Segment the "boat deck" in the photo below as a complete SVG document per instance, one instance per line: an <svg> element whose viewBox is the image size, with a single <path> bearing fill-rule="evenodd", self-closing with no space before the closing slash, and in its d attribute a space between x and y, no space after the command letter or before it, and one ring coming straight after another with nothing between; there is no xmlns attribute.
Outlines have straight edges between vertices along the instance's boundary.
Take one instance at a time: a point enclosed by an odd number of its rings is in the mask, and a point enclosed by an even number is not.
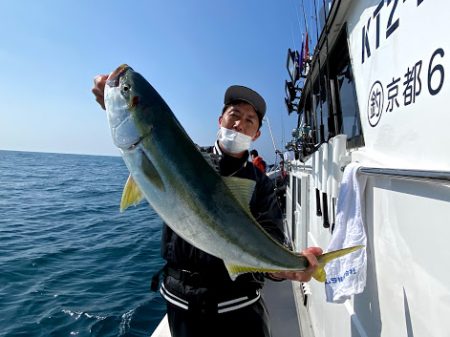
<svg viewBox="0 0 450 337"><path fill-rule="evenodd" d="M267 280L263 289L263 296L269 313L272 333L272 337L292 337L301 336L300 331L299 320L297 314L296 306L294 298L293 287L299 287L301 283L297 282L282 281L284 282L275 282Z"/></svg>

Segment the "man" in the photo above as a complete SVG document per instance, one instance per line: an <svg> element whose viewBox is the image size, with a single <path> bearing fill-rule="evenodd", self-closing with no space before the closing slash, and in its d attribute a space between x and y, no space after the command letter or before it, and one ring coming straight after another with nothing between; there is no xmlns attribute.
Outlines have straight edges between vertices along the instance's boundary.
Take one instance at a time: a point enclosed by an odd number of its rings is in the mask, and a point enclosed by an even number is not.
<svg viewBox="0 0 450 337"><path fill-rule="evenodd" d="M249 273L241 275L233 282L229 277L222 260L206 253L186 242L168 227L164 225L161 243L162 255L167 262L164 272L165 276L160 291L167 303L167 313L172 337L235 336L270 336L270 330L267 311L259 292L264 282L264 277L276 280L291 279L305 282L310 280L312 274L318 263L315 256L323 253L320 248L314 246L301 252L309 261L310 265L304 272L283 272L271 274ZM271 236L284 244L285 237L282 228L281 212L277 204L272 182L248 160L249 155L248 150L252 142L260 136L260 126L266 110L265 101L257 92L242 86L232 86L225 92L224 107L218 121L220 128L215 146L199 149L209 158L211 163L222 176L232 176L255 180L256 185L250 204L252 214ZM104 109L103 94L106 78L105 74L95 77L93 91L97 101Z"/></svg>
<svg viewBox="0 0 450 337"><path fill-rule="evenodd" d="M253 165L258 168L261 172L266 173L266 162L262 159L264 158L260 157L258 151L255 149L254 149L250 151L250 153Z"/></svg>

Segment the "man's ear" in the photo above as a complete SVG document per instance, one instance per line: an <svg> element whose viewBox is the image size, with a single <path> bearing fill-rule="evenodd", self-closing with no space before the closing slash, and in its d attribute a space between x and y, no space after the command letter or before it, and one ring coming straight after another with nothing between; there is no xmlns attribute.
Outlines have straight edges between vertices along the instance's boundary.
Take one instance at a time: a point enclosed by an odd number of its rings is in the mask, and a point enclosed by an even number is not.
<svg viewBox="0 0 450 337"><path fill-rule="evenodd" d="M254 141L259 138L261 134L260 130L258 130L255 135L252 139L252 141Z"/></svg>
<svg viewBox="0 0 450 337"><path fill-rule="evenodd" d="M221 127L221 123L223 118L223 115L222 115L218 117L220 118L218 120L219 124L219 127Z"/></svg>

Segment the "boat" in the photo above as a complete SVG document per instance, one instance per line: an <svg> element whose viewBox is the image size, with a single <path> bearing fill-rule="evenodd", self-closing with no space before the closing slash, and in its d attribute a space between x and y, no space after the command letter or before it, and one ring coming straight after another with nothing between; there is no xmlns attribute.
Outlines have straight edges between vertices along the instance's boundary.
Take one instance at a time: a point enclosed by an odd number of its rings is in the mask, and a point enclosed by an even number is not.
<svg viewBox="0 0 450 337"><path fill-rule="evenodd" d="M289 178L286 190L285 222L294 250L299 252L310 246L328 247L336 230L342 181L347 169L356 166L357 177L362 177L365 183L361 199L363 224L367 240L365 249L367 258L365 289L337 304L326 297L325 286L332 281L302 283L286 281L276 285L270 282L265 296L272 319L291 330L274 332L274 336L333 337L449 336L450 327L450 271L447 267L450 260L448 242L450 211L450 157L447 152L450 144L450 114L447 107L450 101L450 39L446 36L450 3L440 0L322 0L313 0L314 13L301 50L288 50L287 57L286 105L289 113L298 114L298 123L286 148L292 159L284 161ZM169 336L164 319L153 336ZM293 303L286 314L287 301ZM304 49L309 43L312 53ZM350 197L345 203L357 202Z"/></svg>
<svg viewBox="0 0 450 337"><path fill-rule="evenodd" d="M366 284L363 292L352 296L343 303L327 302L324 284L314 282L294 287L302 337L349 336L449 336L450 324L446 319L450 314L450 272L447 267L450 256L446 235L450 233L447 221L450 217L450 157L447 149L450 143L448 103L450 99L449 65L450 41L445 30L450 3L444 1L410 0L342 1L322 1L317 11L323 19L318 25L320 34L312 56L304 55L303 64L295 61L300 52L288 51L289 79L286 84L288 111L298 114L298 123L288 147L296 156L289 164L289 184L287 188L286 216L287 226L297 252L308 246L328 247L333 236L342 179L347 167L356 164L358 176L366 180L361 203L364 208L363 221L366 234L367 274ZM356 202L350 198L345 204Z"/></svg>

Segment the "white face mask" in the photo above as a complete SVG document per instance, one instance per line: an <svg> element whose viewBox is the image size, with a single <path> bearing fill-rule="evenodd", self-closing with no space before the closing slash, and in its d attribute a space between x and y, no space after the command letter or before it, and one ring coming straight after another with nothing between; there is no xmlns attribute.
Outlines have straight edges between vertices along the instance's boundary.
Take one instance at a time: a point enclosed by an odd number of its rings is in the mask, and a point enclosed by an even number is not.
<svg viewBox="0 0 450 337"><path fill-rule="evenodd" d="M220 143L225 151L230 153L235 154L241 153L249 149L252 141L252 137L246 135L233 130L221 127L218 132L217 138Z"/></svg>

